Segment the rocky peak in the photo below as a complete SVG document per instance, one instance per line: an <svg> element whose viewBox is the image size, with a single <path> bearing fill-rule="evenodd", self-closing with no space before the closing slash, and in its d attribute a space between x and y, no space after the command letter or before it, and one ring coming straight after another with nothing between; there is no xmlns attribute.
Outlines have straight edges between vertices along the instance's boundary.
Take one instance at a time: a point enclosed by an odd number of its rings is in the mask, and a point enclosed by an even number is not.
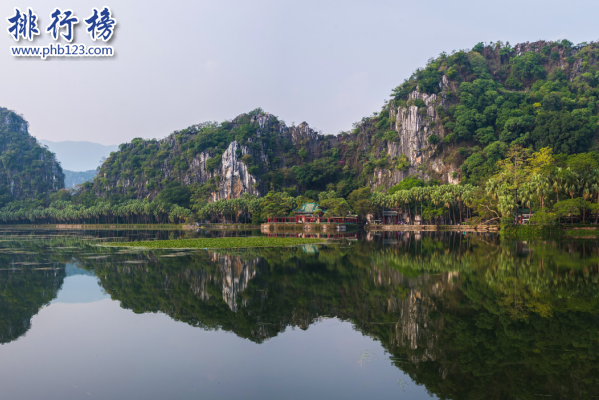
<svg viewBox="0 0 599 400"><path fill-rule="evenodd" d="M28 134L28 123L22 116L17 114L13 111L0 107L0 113L4 114L4 118L0 120L0 127L3 127L13 131L17 131L23 133Z"/></svg>
<svg viewBox="0 0 599 400"><path fill-rule="evenodd" d="M260 113L253 116L252 115L251 122L253 123L257 123L260 129L266 129L264 128L270 125L277 120L275 116L267 112L263 112L265 113Z"/></svg>
<svg viewBox="0 0 599 400"><path fill-rule="evenodd" d="M398 183L409 176L417 175L426 180L430 177L424 172L429 168L443 176L443 182L450 182L453 167L434 162L437 147L429 142L430 136L434 134L441 140L446 134L437 111L436 107L440 106L447 107L446 93L452 86L445 75L440 82L441 94L430 94L422 93L416 90L410 93L405 106L401 105L397 106L392 104L389 108L389 115L391 120L395 120L395 130L398 135L398 142L388 142L387 149L387 154L391 160L396 160L404 155L411 166L402 171L394 168L388 169L377 169L371 181L374 188L382 186L388 188Z"/></svg>
<svg viewBox="0 0 599 400"><path fill-rule="evenodd" d="M222 182L218 191L212 193L212 200L215 201L222 199L238 198L245 193L252 195L258 195L260 194L257 188L257 179L249 173L248 168L238 156L238 150L241 150L241 156L245 155L250 153L248 147L239 145L238 141L232 141L222 156L220 166L211 174L219 176Z"/></svg>

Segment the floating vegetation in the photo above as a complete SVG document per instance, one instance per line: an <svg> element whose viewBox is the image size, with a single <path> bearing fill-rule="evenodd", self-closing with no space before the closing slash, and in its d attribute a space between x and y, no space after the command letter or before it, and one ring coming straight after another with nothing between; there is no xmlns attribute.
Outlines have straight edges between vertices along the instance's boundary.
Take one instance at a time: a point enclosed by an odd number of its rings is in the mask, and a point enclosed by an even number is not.
<svg viewBox="0 0 599 400"><path fill-rule="evenodd" d="M284 238L280 237L225 237L223 238L209 238L193 239L165 240L111 243L103 245L109 247L131 247L155 249L208 249L241 248L264 247L281 247L323 243L325 239Z"/></svg>
<svg viewBox="0 0 599 400"><path fill-rule="evenodd" d="M185 256L190 254L192 253L183 252L179 252L181 253L175 253L163 255L158 256L160 257L176 257Z"/></svg>
<svg viewBox="0 0 599 400"><path fill-rule="evenodd" d="M26 266L31 265L36 265L49 264L51 263L46 263L28 262L14 262L10 264L13 265L22 265Z"/></svg>
<svg viewBox="0 0 599 400"><path fill-rule="evenodd" d="M403 379L398 379L398 382L402 391L405 391L405 389L407 385L406 381L401 380Z"/></svg>
<svg viewBox="0 0 599 400"><path fill-rule="evenodd" d="M369 362L377 358L375 354L373 352L369 350L365 350L357 361L360 365L362 368L363 364L364 364Z"/></svg>

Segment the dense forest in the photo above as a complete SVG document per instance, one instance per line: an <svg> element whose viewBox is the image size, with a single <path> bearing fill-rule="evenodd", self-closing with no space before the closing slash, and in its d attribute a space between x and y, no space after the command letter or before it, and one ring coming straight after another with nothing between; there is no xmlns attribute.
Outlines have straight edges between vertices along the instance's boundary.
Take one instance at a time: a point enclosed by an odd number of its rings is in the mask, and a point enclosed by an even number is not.
<svg viewBox="0 0 599 400"><path fill-rule="evenodd" d="M442 53L394 89L381 110L355 123L352 130L334 135L322 135L304 123L291 126L259 108L226 122L206 122L175 132L161 140L137 138L122 145L104 162L93 181L83 183L76 190L12 204L0 210L1 222L114 221L126 218L140 222L180 222L184 220L259 222L272 215L284 215L303 201L328 201L332 215L376 213L391 207L411 216L420 215L428 221L461 222L470 218L489 223L505 221L520 208L535 208L547 213L544 222L575 216L582 220L597 213L599 165L597 146L599 75L599 42L575 44L565 40L553 42L540 41L512 46L508 43L478 43L471 49Z"/></svg>

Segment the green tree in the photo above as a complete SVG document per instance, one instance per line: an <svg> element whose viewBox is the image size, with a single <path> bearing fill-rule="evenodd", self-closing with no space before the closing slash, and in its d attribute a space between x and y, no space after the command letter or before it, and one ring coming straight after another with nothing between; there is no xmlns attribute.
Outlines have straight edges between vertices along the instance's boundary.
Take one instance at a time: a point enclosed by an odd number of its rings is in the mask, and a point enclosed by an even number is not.
<svg viewBox="0 0 599 400"><path fill-rule="evenodd" d="M295 205L294 199L290 197L283 193L271 191L261 200L261 216L262 220L266 220L270 217L281 216L288 216L290 212L294 209Z"/></svg>
<svg viewBox="0 0 599 400"><path fill-rule="evenodd" d="M368 187L353 190L348 197L348 201L351 208L353 210L359 215L364 216L374 212L374 207L370 199L372 194L371 189Z"/></svg>
<svg viewBox="0 0 599 400"><path fill-rule="evenodd" d="M345 199L339 198L328 198L319 202L319 207L324 210L326 210L325 216L336 217L340 217L347 216L351 212L351 208L349 204Z"/></svg>

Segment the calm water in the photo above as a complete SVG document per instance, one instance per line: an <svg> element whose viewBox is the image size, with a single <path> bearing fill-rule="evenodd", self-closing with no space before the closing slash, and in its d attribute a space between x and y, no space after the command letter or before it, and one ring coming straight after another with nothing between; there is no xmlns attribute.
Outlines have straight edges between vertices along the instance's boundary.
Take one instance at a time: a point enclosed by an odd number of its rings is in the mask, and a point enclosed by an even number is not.
<svg viewBox="0 0 599 400"><path fill-rule="evenodd" d="M114 232L86 233L2 231L0 237L0 399L362 399L585 399L599 397L599 241L566 241L559 243L500 242L496 236L452 233L359 235L338 239L325 246L227 251L138 251L101 248L96 244L110 240L172 238L190 234L171 232ZM202 232L207 237L224 233Z"/></svg>

